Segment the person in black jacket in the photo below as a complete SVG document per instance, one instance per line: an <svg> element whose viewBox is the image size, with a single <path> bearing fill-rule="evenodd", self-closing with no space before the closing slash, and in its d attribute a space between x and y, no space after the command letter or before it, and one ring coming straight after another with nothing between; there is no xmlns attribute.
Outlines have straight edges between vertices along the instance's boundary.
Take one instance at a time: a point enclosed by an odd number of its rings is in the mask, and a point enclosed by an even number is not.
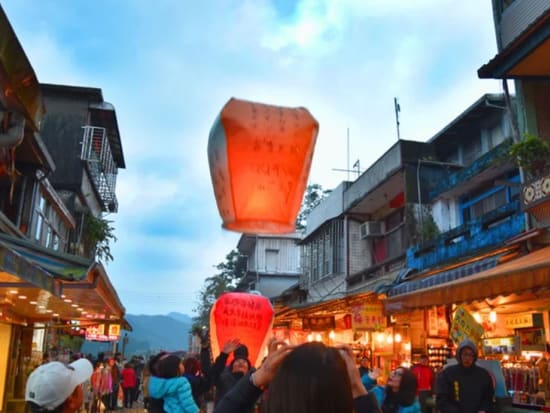
<svg viewBox="0 0 550 413"><path fill-rule="evenodd" d="M249 372L255 371L248 357L248 349L245 344L241 344L237 339L233 342L238 344L236 347L224 348L218 357L215 362L216 365L221 362L226 363L231 351L227 352L232 348L233 355L233 359L229 365L218 375L213 375L216 391L215 404L217 405L227 392L232 389L241 378ZM248 413L246 410L241 413Z"/></svg>
<svg viewBox="0 0 550 413"><path fill-rule="evenodd" d="M287 345L282 341L273 340L269 346L269 354L262 365L257 371L248 373L226 394L216 407L213 413L239 413L249 410L268 384L267 397L264 398L261 411L267 413L279 413L283 412L304 413L308 412L325 413L380 413L376 400L364 387L356 367L352 350L348 347L333 348L317 342L303 344L297 347Z"/></svg>
<svg viewBox="0 0 550 413"><path fill-rule="evenodd" d="M457 349L456 356L458 364L445 367L438 375L436 383L436 401L437 409L442 413L492 413L493 409L494 393L493 379L487 370L475 364L477 357L477 347L471 340L463 340L459 345Z"/></svg>

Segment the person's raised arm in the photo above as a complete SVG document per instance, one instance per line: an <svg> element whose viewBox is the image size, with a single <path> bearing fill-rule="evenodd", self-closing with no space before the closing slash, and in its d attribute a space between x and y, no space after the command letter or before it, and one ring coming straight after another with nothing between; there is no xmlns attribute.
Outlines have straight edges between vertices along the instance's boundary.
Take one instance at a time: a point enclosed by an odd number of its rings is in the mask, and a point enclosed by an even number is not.
<svg viewBox="0 0 550 413"><path fill-rule="evenodd" d="M348 375L350 381L352 394L354 401L354 411L357 413L380 413L380 409L374 395L370 394L364 386L357 368L355 364L353 352L349 346L339 346L340 353L345 362Z"/></svg>
<svg viewBox="0 0 550 413"><path fill-rule="evenodd" d="M271 381L280 365L286 356L294 347L287 345L282 341L272 340L269 345L269 353L263 364L255 372L246 374L220 401L216 407L213 413L239 413L251 409L263 390Z"/></svg>

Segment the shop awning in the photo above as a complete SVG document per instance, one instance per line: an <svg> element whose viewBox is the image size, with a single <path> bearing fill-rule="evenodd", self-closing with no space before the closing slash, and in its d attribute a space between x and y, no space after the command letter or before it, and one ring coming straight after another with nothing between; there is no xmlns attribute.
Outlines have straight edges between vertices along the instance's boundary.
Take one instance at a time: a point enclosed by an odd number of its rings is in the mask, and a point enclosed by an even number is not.
<svg viewBox="0 0 550 413"><path fill-rule="evenodd" d="M56 252L25 240L15 238L4 234L0 234L0 244L6 248L16 252L27 260L50 274L55 278L65 281L75 281L85 279L94 262L90 260L85 259L68 254Z"/></svg>
<svg viewBox="0 0 550 413"><path fill-rule="evenodd" d="M383 299L385 310L390 313L440 305L464 303L500 296L505 296L531 290L535 290L550 287L550 247L546 247L488 270L431 287L424 288L407 293L387 297Z"/></svg>
<svg viewBox="0 0 550 413"><path fill-rule="evenodd" d="M61 296L61 285L60 281L55 279L51 274L35 263L25 258L13 249L0 242L0 287L8 288L25 286L42 289L55 296Z"/></svg>
<svg viewBox="0 0 550 413"><path fill-rule="evenodd" d="M438 273L421 279L406 281L391 287L387 292L387 297L392 297L444 284L446 285L450 282L496 267L501 254L489 257L464 265L444 271Z"/></svg>

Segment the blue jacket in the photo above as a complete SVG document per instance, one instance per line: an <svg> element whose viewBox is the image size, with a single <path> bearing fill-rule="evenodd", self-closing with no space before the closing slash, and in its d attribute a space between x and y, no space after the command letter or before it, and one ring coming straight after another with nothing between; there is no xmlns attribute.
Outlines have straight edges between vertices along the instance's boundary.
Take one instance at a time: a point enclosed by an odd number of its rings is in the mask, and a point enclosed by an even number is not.
<svg viewBox="0 0 550 413"><path fill-rule="evenodd" d="M149 382L149 393L150 397L156 398L164 400L164 411L168 413L198 413L199 409L193 399L191 388L188 380L183 376L167 379L151 376Z"/></svg>
<svg viewBox="0 0 550 413"><path fill-rule="evenodd" d="M417 397L413 404L408 406L399 406L396 413L421 413L421 407ZM375 386L369 391L374 394L379 405L381 409L386 395L386 391L385 387L379 386Z"/></svg>

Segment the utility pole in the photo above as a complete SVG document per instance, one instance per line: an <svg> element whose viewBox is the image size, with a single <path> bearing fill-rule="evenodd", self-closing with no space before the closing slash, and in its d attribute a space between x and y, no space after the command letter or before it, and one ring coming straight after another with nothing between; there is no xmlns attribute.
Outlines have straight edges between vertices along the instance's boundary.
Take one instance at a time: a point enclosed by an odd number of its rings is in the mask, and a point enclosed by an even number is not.
<svg viewBox="0 0 550 413"><path fill-rule="evenodd" d="M400 123L399 119L400 105L399 105L397 97L394 97L394 106L396 121L397 133L397 137L399 141L400 139Z"/></svg>

